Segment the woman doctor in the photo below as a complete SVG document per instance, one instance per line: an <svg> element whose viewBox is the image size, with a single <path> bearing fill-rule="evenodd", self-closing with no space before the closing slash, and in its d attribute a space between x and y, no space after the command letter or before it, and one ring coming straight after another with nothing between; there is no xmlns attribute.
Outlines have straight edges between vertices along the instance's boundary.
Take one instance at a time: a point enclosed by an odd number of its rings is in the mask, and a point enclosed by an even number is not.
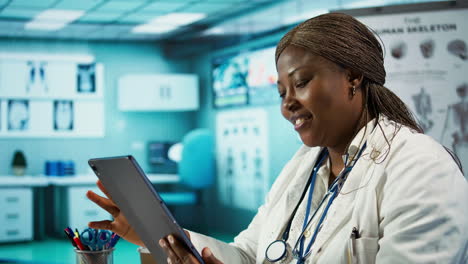
<svg viewBox="0 0 468 264"><path fill-rule="evenodd" d="M395 94L385 87L385 73L382 48L372 32L364 25L352 17L344 14L330 13L310 19L292 29L280 40L276 50L276 63L278 74L278 91L282 100L281 112L298 133L304 144L284 168L249 226L236 237L233 243L228 244L194 232L189 232L192 241L202 255L206 263L452 263L468 263L468 185L460 169L450 154L437 142L424 134L406 106ZM131 242L139 245L143 244L114 203L89 191L87 196L114 216L114 221L90 222L90 227L112 230ZM198 263L173 236L158 241L168 256L168 263Z"/></svg>

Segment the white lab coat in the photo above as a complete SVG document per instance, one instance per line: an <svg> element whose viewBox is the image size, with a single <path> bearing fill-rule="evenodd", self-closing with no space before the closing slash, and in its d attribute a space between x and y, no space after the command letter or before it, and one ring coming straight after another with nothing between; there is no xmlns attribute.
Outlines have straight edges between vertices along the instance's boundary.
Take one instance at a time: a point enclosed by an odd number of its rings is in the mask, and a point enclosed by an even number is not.
<svg viewBox="0 0 468 264"><path fill-rule="evenodd" d="M331 205L325 221L305 263L468 263L468 184L453 159L444 148L430 137L415 132L403 126L393 138L396 124L383 117L378 120L381 128L377 127L367 136L367 147L349 175L340 193ZM285 167L273 185L267 197L265 204L261 206L248 228L240 233L230 245L203 235L191 232L192 241L199 252L203 247L209 247L217 258L226 263L269 263L265 258L265 250L271 242L280 238L292 212L298 201L320 148L302 146ZM359 229L360 237L354 241L354 257L349 255L350 238L353 227ZM391 140L390 149L385 139Z"/></svg>

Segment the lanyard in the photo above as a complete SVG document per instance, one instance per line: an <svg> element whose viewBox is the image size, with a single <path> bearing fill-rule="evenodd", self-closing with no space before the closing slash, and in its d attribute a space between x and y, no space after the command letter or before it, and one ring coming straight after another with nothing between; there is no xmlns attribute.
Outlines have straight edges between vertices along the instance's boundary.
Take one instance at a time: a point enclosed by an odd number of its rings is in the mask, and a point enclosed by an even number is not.
<svg viewBox="0 0 468 264"><path fill-rule="evenodd" d="M306 214L304 219L303 230L298 241L300 245L299 244L298 260L298 264L304 263L306 257L310 254L310 250L317 236L321 226L325 218L332 203L338 194L346 179L348 175L360 157L363 151L366 147L366 142L365 142L359 152L356 158L350 166L346 166L340 174L334 181L324 197L310 219L308 220L312 202L313 189L314 187L311 183L308 199ZM331 196L319 220L309 243L304 254L304 252L305 232L324 202L331 193ZM297 242L295 247L296 249Z"/></svg>
<svg viewBox="0 0 468 264"><path fill-rule="evenodd" d="M316 176L319 168L328 154L328 150L325 148L323 148L320 153L317 159L310 176L307 182L300 198L288 221L288 224L285 229L282 235L281 240L277 240L270 243L265 252L265 256L267 260L271 262L275 262L279 261L284 258L287 254L287 249L286 242L289 238L289 234L293 219L299 207L303 200L308 189L307 186L311 186L312 190L313 190L315 183Z"/></svg>
<svg viewBox="0 0 468 264"><path fill-rule="evenodd" d="M311 190L313 190L315 185L315 181L317 173L322 163L327 156L328 154L328 149L324 148L321 152L314 167L310 177L309 177L308 181L299 201L296 206L288 222L288 224L283 234L282 239L285 241L287 241L289 237L289 233L292 223L292 221L304 197L307 192L307 185L311 184L310 185Z"/></svg>

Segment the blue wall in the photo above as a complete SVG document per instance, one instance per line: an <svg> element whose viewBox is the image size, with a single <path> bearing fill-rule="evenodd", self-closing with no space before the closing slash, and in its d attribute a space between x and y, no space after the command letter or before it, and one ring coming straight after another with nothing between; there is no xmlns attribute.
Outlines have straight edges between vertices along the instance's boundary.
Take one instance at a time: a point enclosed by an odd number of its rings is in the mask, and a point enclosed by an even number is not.
<svg viewBox="0 0 468 264"><path fill-rule="evenodd" d="M151 140L157 140L180 141L185 133L196 127L195 112L165 113L149 112L145 113L129 112L120 112L117 108L117 80L121 75L131 73L188 73L190 64L186 61L181 61L165 58L162 49L158 44L152 43L96 42L84 42L0 39L0 52L32 52L54 54L93 54L97 63L104 63L104 72L105 138L74 139L70 138L0 138L0 175L11 174L11 162L14 151L18 149L24 151L28 164L27 174L35 175L43 173L45 160L67 159L75 161L77 173L88 173L87 160L92 157L109 156L132 154L138 159L144 170L148 168L146 152L146 143Z"/></svg>

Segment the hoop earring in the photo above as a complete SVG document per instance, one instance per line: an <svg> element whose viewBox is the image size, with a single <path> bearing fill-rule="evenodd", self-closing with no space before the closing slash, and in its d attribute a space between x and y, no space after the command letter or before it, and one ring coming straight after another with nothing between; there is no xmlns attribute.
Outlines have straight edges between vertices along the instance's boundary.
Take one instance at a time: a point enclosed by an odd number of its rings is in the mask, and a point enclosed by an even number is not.
<svg viewBox="0 0 468 264"><path fill-rule="evenodd" d="M353 84L352 89L352 95L353 97L356 93L356 88Z"/></svg>

